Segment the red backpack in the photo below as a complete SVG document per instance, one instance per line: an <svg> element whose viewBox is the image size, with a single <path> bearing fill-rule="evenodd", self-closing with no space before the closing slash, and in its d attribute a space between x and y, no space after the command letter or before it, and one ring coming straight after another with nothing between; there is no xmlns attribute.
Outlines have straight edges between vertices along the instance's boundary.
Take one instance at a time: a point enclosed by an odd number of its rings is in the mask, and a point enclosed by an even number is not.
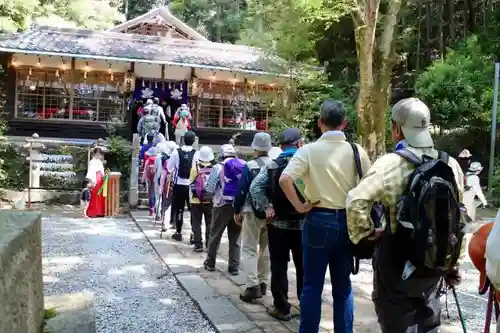
<svg viewBox="0 0 500 333"><path fill-rule="evenodd" d="M146 155L145 162L145 166L147 163L147 167L146 170L143 171L146 172L146 178L149 180L153 181L156 173L155 164L156 157L155 155L151 156L150 155Z"/></svg>

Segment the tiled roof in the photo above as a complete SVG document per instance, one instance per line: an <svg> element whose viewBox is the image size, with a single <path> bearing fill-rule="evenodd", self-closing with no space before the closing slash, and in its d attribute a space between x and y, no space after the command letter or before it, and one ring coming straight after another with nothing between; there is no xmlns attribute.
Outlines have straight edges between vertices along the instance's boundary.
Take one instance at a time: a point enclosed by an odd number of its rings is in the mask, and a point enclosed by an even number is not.
<svg viewBox="0 0 500 333"><path fill-rule="evenodd" d="M99 32L85 29L42 27L36 27L24 32L0 35L0 51L26 53L32 53L88 57L109 58L119 58L124 60L161 63L194 67L198 66L217 69L227 69L237 71L249 71L275 73L280 71L276 61L272 61L260 51L251 47L202 41L185 40L151 36L104 31Z"/></svg>

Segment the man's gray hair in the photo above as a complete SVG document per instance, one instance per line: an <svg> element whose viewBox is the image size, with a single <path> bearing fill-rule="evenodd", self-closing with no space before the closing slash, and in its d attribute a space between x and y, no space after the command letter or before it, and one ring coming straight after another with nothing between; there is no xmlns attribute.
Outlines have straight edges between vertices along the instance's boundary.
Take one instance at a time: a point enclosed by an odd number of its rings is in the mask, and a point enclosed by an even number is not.
<svg viewBox="0 0 500 333"><path fill-rule="evenodd" d="M342 103L336 100L330 99L326 99L322 104L320 108L320 119L326 127L331 128L337 128L342 124L345 119L346 115L346 111Z"/></svg>

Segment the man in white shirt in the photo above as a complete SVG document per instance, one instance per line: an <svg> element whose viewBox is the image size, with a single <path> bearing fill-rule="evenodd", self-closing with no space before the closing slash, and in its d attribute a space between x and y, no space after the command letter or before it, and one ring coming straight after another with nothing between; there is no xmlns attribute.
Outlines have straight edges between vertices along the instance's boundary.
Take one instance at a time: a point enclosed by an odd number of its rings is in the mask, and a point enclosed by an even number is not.
<svg viewBox="0 0 500 333"><path fill-rule="evenodd" d="M196 165L196 162L198 158L198 152L193 147L196 137L194 132L188 131L184 137L184 145L173 152L167 163L167 170L173 177L174 182L173 197L171 212L171 224L175 224L176 231L171 238L177 241L182 241L183 212L186 204L189 204L190 192L190 176L191 168Z"/></svg>

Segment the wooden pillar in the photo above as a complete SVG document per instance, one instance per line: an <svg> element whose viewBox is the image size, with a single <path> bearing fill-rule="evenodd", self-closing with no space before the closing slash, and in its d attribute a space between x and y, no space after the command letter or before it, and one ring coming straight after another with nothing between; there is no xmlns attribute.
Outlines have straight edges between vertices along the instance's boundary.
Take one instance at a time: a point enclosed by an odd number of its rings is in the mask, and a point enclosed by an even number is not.
<svg viewBox="0 0 500 333"><path fill-rule="evenodd" d="M74 96L74 92L76 77L76 61L75 56L71 58L70 79L70 86L71 88L69 94L69 119L73 119L73 112Z"/></svg>
<svg viewBox="0 0 500 333"><path fill-rule="evenodd" d="M115 216L119 213L120 199L120 184L121 172L110 172L108 175L108 182L107 195L105 203L105 216Z"/></svg>
<svg viewBox="0 0 500 333"><path fill-rule="evenodd" d="M247 129L247 120L248 102L248 82L247 78L244 78L244 88L243 86L244 92L244 99L243 116L243 120L242 118L243 124L243 129Z"/></svg>

